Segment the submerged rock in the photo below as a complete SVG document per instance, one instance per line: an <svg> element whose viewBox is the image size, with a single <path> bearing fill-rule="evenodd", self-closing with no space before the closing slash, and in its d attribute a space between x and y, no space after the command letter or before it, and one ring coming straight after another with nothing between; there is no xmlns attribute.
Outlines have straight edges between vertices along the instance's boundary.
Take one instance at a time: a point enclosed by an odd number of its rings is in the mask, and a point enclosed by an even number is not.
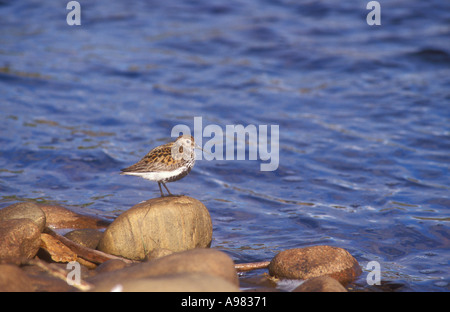
<svg viewBox="0 0 450 312"><path fill-rule="evenodd" d="M212 222L208 210L201 202L193 198L185 196L171 196L151 199L134 206L120 215L105 231L98 245L98 249L107 253L135 260L142 260L151 251L161 248L176 252L197 248L209 247L212 239Z"/></svg>

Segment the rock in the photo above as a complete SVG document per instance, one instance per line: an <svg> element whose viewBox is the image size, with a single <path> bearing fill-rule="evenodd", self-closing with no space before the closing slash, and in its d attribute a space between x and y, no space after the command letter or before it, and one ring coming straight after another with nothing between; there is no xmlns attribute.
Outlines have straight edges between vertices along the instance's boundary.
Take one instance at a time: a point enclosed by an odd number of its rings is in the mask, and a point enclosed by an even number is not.
<svg viewBox="0 0 450 312"><path fill-rule="evenodd" d="M86 228L99 229L107 227L111 223L107 221L96 217L87 216L76 213L65 208L61 206L55 205L48 205L42 204L38 206L44 211L46 216L47 226L51 228L58 229L64 228L77 229L84 229Z"/></svg>
<svg viewBox="0 0 450 312"><path fill-rule="evenodd" d="M49 273L49 271L42 268L36 265L26 265L21 268L29 277L28 281L33 288L35 292L57 292L76 291L77 289L71 286L67 283L66 279L61 278ZM67 263L53 263L49 264L45 263L47 267L53 270L57 270L59 267L59 271L66 275L71 271L67 269ZM83 273L83 266L81 266L81 281L84 278ZM41 260L37 260L38 262Z"/></svg>
<svg viewBox="0 0 450 312"><path fill-rule="evenodd" d="M294 292L347 292L347 290L335 279L328 276L318 276L320 277L311 278L307 280L299 286L292 291Z"/></svg>
<svg viewBox="0 0 450 312"><path fill-rule="evenodd" d="M98 265L97 264L97 263L86 260L84 258L78 257L76 261L82 265L82 266L87 268L88 269L96 269Z"/></svg>
<svg viewBox="0 0 450 312"><path fill-rule="evenodd" d="M122 283L115 285L112 289L116 291L131 292L240 292L239 287L219 277L206 274L194 273L182 273L180 274L168 275L156 277L133 280L128 280ZM97 288L96 291L111 291L111 289Z"/></svg>
<svg viewBox="0 0 450 312"><path fill-rule="evenodd" d="M29 219L12 219L10 220L0 221L0 259L1 259L15 263L20 263L22 257L23 258L29 259L34 257L39 249L40 243L41 242L40 237L41 233L37 225Z"/></svg>
<svg viewBox="0 0 450 312"><path fill-rule="evenodd" d="M157 248L164 248L175 252L197 248L209 247L212 239L212 223L208 210L200 201L186 196L171 196L151 199L134 206L120 215L105 231L103 236L98 245L98 249L107 253L135 260L142 260L148 253Z"/></svg>
<svg viewBox="0 0 450 312"><path fill-rule="evenodd" d="M79 230L74 230L65 234L64 236L69 239L79 244L88 248L95 249L96 249L97 245L103 234L103 233L97 230L93 229L77 229Z"/></svg>
<svg viewBox="0 0 450 312"><path fill-rule="evenodd" d="M336 279L344 285L354 280L362 271L357 261L345 249L329 246L311 246L313 247L299 248L286 250L279 253L273 258L269 265L269 274L278 278L295 279L307 279L318 276L327 275Z"/></svg>
<svg viewBox="0 0 450 312"><path fill-rule="evenodd" d="M240 289L246 292L281 292L277 285L276 281L266 273L261 274L253 275L254 274L249 275L245 274L239 277Z"/></svg>
<svg viewBox="0 0 450 312"><path fill-rule="evenodd" d="M99 265L96 269L96 273L101 273L110 272L121 269L130 265L128 264L123 261L119 259L111 259Z"/></svg>
<svg viewBox="0 0 450 312"><path fill-rule="evenodd" d="M48 234L42 233L41 236L41 249L38 254L39 258L43 259L50 260L57 262L69 262L77 260L77 255L71 249L55 238Z"/></svg>
<svg viewBox="0 0 450 312"><path fill-rule="evenodd" d="M33 279L31 278L17 266L8 264L0 264L0 292L31 292L35 290L33 286Z"/></svg>
<svg viewBox="0 0 450 312"><path fill-rule="evenodd" d="M163 257L148 262L150 271L154 275L160 275L176 273L187 273L195 272L204 273L220 277L237 286L240 284L239 283L233 260L225 253L221 251L213 249L202 249L200 248L176 253Z"/></svg>
<svg viewBox="0 0 450 312"><path fill-rule="evenodd" d="M87 281L103 289L110 289L119 283L123 283L127 280L131 280L168 275L186 273L192 273L205 274L221 278L238 287L239 283L233 261L228 255L220 251L212 249L195 249L182 252L179 252L160 258L146 262L135 264L117 271L96 275Z"/></svg>
<svg viewBox="0 0 450 312"><path fill-rule="evenodd" d="M145 257L144 260L149 261L147 260L152 260L166 256L175 253L172 251L167 249L161 248L156 248L148 253Z"/></svg>
<svg viewBox="0 0 450 312"><path fill-rule="evenodd" d="M29 219L35 223L38 227L41 232L44 230L46 223L46 217L44 213L40 207L34 203L28 202L24 202L20 203L17 203L6 207L0 210L0 221L8 220L13 219Z"/></svg>

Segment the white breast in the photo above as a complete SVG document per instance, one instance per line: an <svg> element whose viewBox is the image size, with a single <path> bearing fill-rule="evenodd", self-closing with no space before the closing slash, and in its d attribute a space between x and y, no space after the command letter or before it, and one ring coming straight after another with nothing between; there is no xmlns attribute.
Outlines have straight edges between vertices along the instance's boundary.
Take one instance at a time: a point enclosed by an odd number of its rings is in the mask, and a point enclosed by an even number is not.
<svg viewBox="0 0 450 312"><path fill-rule="evenodd" d="M138 176L148 180L155 181L162 181L167 180L175 176L177 176L187 169L184 168L178 168L178 169L171 171L151 172L123 172L120 174Z"/></svg>

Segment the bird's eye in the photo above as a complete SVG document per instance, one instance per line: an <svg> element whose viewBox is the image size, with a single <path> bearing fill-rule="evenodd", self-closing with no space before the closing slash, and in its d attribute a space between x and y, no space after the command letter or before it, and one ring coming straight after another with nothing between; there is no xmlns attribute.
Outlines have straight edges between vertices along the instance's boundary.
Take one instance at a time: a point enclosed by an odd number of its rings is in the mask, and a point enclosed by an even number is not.
<svg viewBox="0 0 450 312"><path fill-rule="evenodd" d="M191 144L191 141L189 139L185 142L188 144Z"/></svg>

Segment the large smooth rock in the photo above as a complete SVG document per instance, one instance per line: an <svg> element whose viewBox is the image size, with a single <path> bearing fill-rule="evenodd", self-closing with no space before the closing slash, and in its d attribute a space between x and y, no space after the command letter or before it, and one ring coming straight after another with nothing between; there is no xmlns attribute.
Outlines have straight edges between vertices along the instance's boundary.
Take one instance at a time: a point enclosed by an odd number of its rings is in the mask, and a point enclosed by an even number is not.
<svg viewBox="0 0 450 312"><path fill-rule="evenodd" d="M0 221L0 259L1 259L15 263L20 263L21 258L29 259L34 257L39 249L41 241L40 237L41 233L37 225L29 219L12 219L10 220Z"/></svg>
<svg viewBox="0 0 450 312"><path fill-rule="evenodd" d="M337 280L344 285L354 280L362 271L356 259L347 251L341 248L329 246L311 246L313 247L299 248L286 250L279 253L273 258L269 265L269 274L278 278L293 279L307 279L320 276L327 275Z"/></svg>
<svg viewBox="0 0 450 312"><path fill-rule="evenodd" d="M116 271L103 273L97 275L89 279L88 282L96 285L98 289L109 290L117 284L122 283L128 280L132 280L177 274L188 273L195 273L214 276L223 279L232 284L238 287L239 283L233 260L226 253L213 249L195 249L182 252L179 252L153 260L146 262L135 264ZM213 284L210 288L214 288Z"/></svg>
<svg viewBox="0 0 450 312"><path fill-rule="evenodd" d="M177 274L133 280L128 280L122 283L115 285L112 290L126 292L238 292L240 291L239 287L219 277L206 274L192 273L180 273L182 274ZM96 289L96 291L112 291L109 289Z"/></svg>
<svg viewBox="0 0 450 312"><path fill-rule="evenodd" d="M21 203L17 203L6 207L0 210L0 221L8 220L13 219L29 219L35 223L38 227L41 232L44 230L46 223L46 217L44 213L40 207L34 203L28 202Z"/></svg>
<svg viewBox="0 0 450 312"><path fill-rule="evenodd" d="M98 249L104 252L123 257L136 260L142 260L150 252L158 248L162 248L177 252L197 248L209 247L212 239L212 222L208 210L201 202L193 198L185 196L171 196L151 199L134 206L120 215L105 231L98 245Z"/></svg>

